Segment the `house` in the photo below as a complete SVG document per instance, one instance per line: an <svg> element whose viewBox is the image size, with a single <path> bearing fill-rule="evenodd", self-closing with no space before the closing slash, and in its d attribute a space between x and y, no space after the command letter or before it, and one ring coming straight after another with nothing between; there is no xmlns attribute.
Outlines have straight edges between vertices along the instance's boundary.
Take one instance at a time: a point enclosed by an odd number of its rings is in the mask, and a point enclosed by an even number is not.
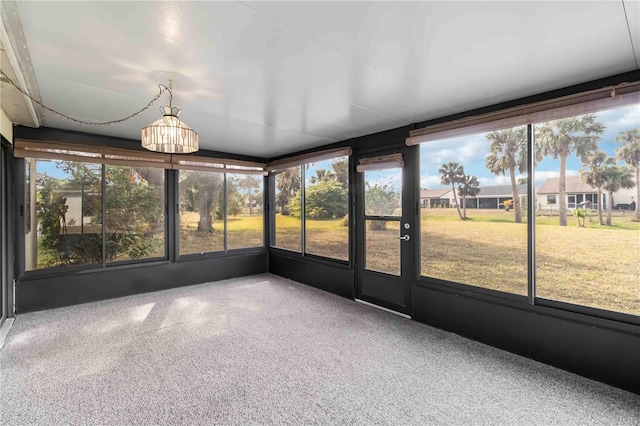
<svg viewBox="0 0 640 426"><path fill-rule="evenodd" d="M499 185L495 186L484 186L480 188L480 192L474 197L466 197L467 208L486 209L504 209L502 203L513 198L511 185ZM455 207L455 200L451 189L444 188L440 189L421 189L420 194L422 208L445 207ZM518 191L521 202L526 203L527 189L526 185L518 185Z"/></svg>
<svg viewBox="0 0 640 426"><path fill-rule="evenodd" d="M567 176L565 179L565 188L567 207L569 209L574 209L582 203L588 203L592 210L597 210L599 201L596 188L586 183L578 176ZM537 191L537 209L540 211L547 211L552 212L558 210L559 206L558 198L559 194L559 178L555 177L546 179ZM619 208L627 208L633 202L635 194L635 187L628 189L623 188L613 194L613 203L614 209ZM602 210L608 210L607 193L603 191L601 200Z"/></svg>
<svg viewBox="0 0 640 426"><path fill-rule="evenodd" d="M504 209L504 205L500 205L508 200L512 200L513 198L511 185L498 185L496 186L486 186L480 187L480 192L474 197L468 197L464 200L467 204L467 208L490 209ZM519 197L521 201L521 205L526 205L527 191L527 185L518 185L517 188Z"/></svg>
<svg viewBox="0 0 640 426"><path fill-rule="evenodd" d="M453 190L449 188L442 188L438 189L420 189L420 199L422 208L450 207L455 206L455 201L453 195Z"/></svg>
<svg viewBox="0 0 640 426"><path fill-rule="evenodd" d="M638 364L640 309L632 284L638 262L613 259L607 268L584 267L582 260L597 262L609 246L633 258L635 230L614 232L610 244L581 244L591 229L548 227L551 241L564 233L570 249L549 260L535 251L545 247L534 221L515 222L509 213L492 222L454 218L427 221L420 207L453 206L453 192L421 188L423 165L473 161L483 166L488 155L473 140L454 144L449 140L593 112L613 111L640 106L640 12L635 1L523 2L251 2L15 1L1 1L0 98L0 419L8 424L342 424L519 423L590 420L604 424L637 422ZM47 160L95 170L94 214L88 216L82 193L67 192L68 211L40 202L47 191L33 182ZM257 177L260 209L233 217L232 208L249 210L242 197L228 190L229 175ZM467 204L492 211L514 196L508 186L486 187ZM581 282L613 265L619 273L610 286ZM307 185L311 163L333 175L324 185ZM594 189L573 188L570 205L593 199ZM428 159L420 149L435 140L448 145ZM135 179L109 172L112 166L137 169ZM438 276L427 257L436 254L448 276ZM546 208L553 207L553 188L543 195ZM366 184L376 181L378 192L367 198ZM65 239L55 225L62 219L69 228ZM324 203L347 215L330 215ZM447 357L430 343L444 343ZM556 270L569 274L571 279L557 279ZM462 260L470 278L462 279ZM372 201L384 207L372 213Z"/></svg>

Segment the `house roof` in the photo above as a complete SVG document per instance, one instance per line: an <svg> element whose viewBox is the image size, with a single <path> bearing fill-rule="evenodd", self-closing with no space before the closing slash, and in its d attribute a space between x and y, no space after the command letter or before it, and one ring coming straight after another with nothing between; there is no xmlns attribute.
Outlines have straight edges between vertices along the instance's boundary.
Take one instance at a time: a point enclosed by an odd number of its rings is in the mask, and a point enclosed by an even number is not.
<svg viewBox="0 0 640 426"><path fill-rule="evenodd" d="M565 179L565 193L589 193L596 192L596 188L582 181L579 176L567 176ZM559 193L559 180L558 176L553 178L548 178L538 190L537 194L555 194Z"/></svg>
<svg viewBox="0 0 640 426"><path fill-rule="evenodd" d="M420 197L421 199L428 198L440 198L446 194L446 193L451 191L451 189L449 188L441 188L437 189L421 189L420 192Z"/></svg>
<svg viewBox="0 0 640 426"><path fill-rule="evenodd" d="M512 197L512 189L511 185L499 185L497 186L489 186L481 187L479 192L476 198L489 197L495 197L499 196ZM527 185L517 185L518 194L527 195Z"/></svg>

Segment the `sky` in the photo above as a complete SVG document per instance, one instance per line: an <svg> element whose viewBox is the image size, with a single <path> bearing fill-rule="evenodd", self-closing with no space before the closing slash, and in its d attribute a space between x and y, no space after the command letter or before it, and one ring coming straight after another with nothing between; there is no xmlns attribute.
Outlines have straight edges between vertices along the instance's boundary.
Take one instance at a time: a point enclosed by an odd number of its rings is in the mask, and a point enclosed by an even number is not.
<svg viewBox="0 0 640 426"><path fill-rule="evenodd" d="M481 186L502 185L510 185L510 176L497 176L486 169L485 159L489 152L490 144L483 133L421 144L420 148L421 166L420 186L425 189L443 188L438 171L442 164L452 161L463 165L467 175L477 176ZM614 140L621 131L634 128L640 128L640 103L630 106L596 113L597 120L605 126L605 130L601 137L599 148L610 156L615 157L615 149L621 145ZM546 157L537 165L535 174L536 186L540 186L548 177L557 177L559 173L559 161ZM569 157L567 163L567 176L577 176L582 164L575 154Z"/></svg>

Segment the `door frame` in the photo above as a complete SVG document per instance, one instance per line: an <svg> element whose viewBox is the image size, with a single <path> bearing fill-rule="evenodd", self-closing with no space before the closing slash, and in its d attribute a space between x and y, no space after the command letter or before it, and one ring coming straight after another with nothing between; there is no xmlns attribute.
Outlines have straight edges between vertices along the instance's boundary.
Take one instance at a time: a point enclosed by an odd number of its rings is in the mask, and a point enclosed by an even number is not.
<svg viewBox="0 0 640 426"><path fill-rule="evenodd" d="M13 270L14 248L12 243L14 239L13 212L14 199L13 188L13 180L12 151L11 146L2 135L0 143L0 226L1 230L0 235L0 290L1 294L0 301L0 348L3 344L13 320L14 314L13 281Z"/></svg>
<svg viewBox="0 0 640 426"><path fill-rule="evenodd" d="M404 165L402 172L403 179L402 198L402 218L400 222L403 235L410 234L410 240L401 242L401 274L397 276L365 269L366 252L365 247L366 230L364 208L364 173L356 172L355 177L356 196L355 201L355 276L356 274L354 293L356 299L389 310L408 316L412 316L412 298L413 288L419 278L420 240L419 155L419 146L408 146L391 149L387 149L354 156L355 165L360 159L391 154L402 154ZM386 294L385 287L389 288L393 286L401 286L402 288ZM408 231L402 227L407 222L410 226Z"/></svg>

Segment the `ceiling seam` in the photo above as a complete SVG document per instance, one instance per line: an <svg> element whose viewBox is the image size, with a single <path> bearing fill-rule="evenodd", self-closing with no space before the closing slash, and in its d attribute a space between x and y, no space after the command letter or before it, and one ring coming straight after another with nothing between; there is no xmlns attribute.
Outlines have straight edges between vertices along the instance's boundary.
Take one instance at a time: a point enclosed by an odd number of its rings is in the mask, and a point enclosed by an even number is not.
<svg viewBox="0 0 640 426"><path fill-rule="evenodd" d="M306 36L315 41L347 57L356 62L389 78L398 83L402 83L402 81L370 65L357 58L354 57L323 41L318 39L307 33L293 26L274 17L263 11L252 6L241 0L236 0L237 2L254 11L299 33ZM432 99L430 96L419 89L412 87L413 91L423 96L428 100ZM442 106L452 108L450 105L440 104Z"/></svg>
<svg viewBox="0 0 640 426"><path fill-rule="evenodd" d="M637 55L636 54L636 50L633 41L633 39L630 27L628 15L626 9L624 0L621 0L628 32L631 45L632 51L634 57L636 68L636 70L640 68Z"/></svg>

